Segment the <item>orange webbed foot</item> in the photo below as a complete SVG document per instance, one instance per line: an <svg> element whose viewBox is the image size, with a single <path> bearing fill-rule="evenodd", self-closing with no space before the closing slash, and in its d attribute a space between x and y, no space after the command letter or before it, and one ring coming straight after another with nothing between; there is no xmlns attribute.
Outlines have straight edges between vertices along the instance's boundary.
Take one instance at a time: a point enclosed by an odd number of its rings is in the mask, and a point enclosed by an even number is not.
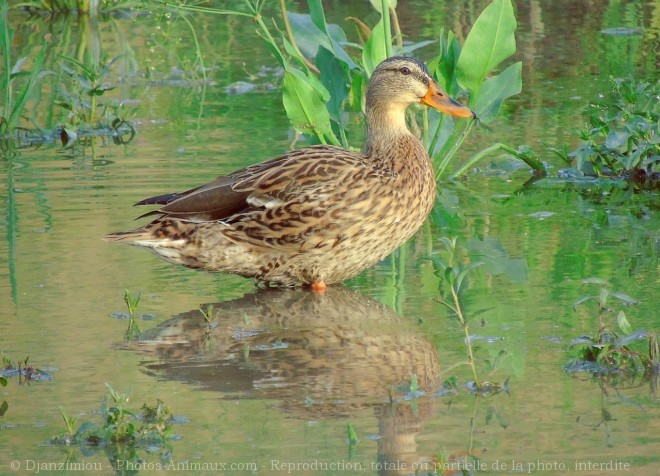
<svg viewBox="0 0 660 476"><path fill-rule="evenodd" d="M310 284L312 292L319 294L323 294L327 288L327 285L322 281L316 281Z"/></svg>

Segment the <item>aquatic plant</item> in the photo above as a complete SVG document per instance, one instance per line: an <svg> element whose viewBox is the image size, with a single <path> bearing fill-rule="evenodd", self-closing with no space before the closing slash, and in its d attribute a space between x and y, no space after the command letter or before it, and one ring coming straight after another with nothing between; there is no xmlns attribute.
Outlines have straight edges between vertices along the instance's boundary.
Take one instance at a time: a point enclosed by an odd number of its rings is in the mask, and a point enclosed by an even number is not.
<svg viewBox="0 0 660 476"><path fill-rule="evenodd" d="M141 290L136 296L132 296L128 290L124 290L124 294L123 298L126 305L130 317L135 317L137 312L137 308L139 304L141 297Z"/></svg>
<svg viewBox="0 0 660 476"><path fill-rule="evenodd" d="M347 425L347 434L349 447L348 451L349 459L353 459L355 455L359 441L356 430L350 421Z"/></svg>
<svg viewBox="0 0 660 476"><path fill-rule="evenodd" d="M34 59L30 71L23 70L23 66L28 61L26 57L20 58L12 64L12 51L11 47L14 30L8 27L8 7L7 2L3 2L0 11L0 53L2 53L2 61L3 71L0 75L0 91L4 91L3 101L0 105L0 139L5 138L15 130L25 108L26 103L30 95L34 91L36 83L46 75L51 73L42 69L47 47L43 42L38 53ZM22 78L26 79L16 93L15 83L19 82Z"/></svg>
<svg viewBox="0 0 660 476"><path fill-rule="evenodd" d="M660 82L653 83L629 78L610 78L611 90L601 95L583 111L588 120L580 135L582 143L572 152L554 150L563 160L572 161L580 172L588 175L622 177L641 182L652 180L657 184L660 179L660 100Z"/></svg>
<svg viewBox="0 0 660 476"><path fill-rule="evenodd" d="M99 130L109 126L113 138L117 144L130 142L135 135L135 130L131 123L126 119L126 112L122 104L98 103L99 99L108 91L112 90L115 86L103 80L110 71L112 66L120 57L116 57L106 63L102 61L89 61L85 63L63 55L62 69L72 80L74 87L73 91L69 93L62 85L60 91L60 99L56 104L68 111L69 126L62 127L60 136L63 144L68 146L78 138L77 128L82 126L87 127L97 122Z"/></svg>
<svg viewBox="0 0 660 476"><path fill-rule="evenodd" d="M142 333L136 321L137 310L141 297L141 292L138 292L136 296L132 296L128 290L124 290L124 294L123 298L127 307L129 320L127 329L125 332L125 341L138 340L142 338Z"/></svg>
<svg viewBox="0 0 660 476"><path fill-rule="evenodd" d="M79 19L80 38L75 54L78 59L64 55L59 56L65 60L59 64L65 76L63 81L58 72L43 69L48 52L52 52L57 46L44 40L34 58L22 57L12 63L11 41L14 31L8 27L8 9L6 1L0 11L0 47L4 69L0 76L0 91L4 91L0 109L0 138L6 148L20 148L60 140L67 147L85 138L99 136L110 136L115 144L126 144L134 138L136 132L128 117L129 113L122 104L109 101L100 102L100 98L115 87L105 79L118 57L106 62L101 56L100 49L89 46L99 44L100 40L92 42L89 37L98 34L98 29L88 17ZM26 106L31 98L39 98L38 82L48 75L57 75L55 93L57 99L51 103L66 110L66 117L61 123L59 118L55 125L25 127L25 122L34 122L30 117L26 117ZM26 71L25 64L30 64L30 69Z"/></svg>
<svg viewBox="0 0 660 476"><path fill-rule="evenodd" d="M28 364L29 360L29 356L22 360L13 361L2 353L2 367L0 370L0 378L7 379L5 378L18 376L19 381L19 385L25 383L29 383L34 380L51 380L52 376L44 369L38 368Z"/></svg>
<svg viewBox="0 0 660 476"><path fill-rule="evenodd" d="M570 348L576 350L577 356L569 364L567 369L572 371L583 370L602 375L618 373L641 374L660 371L660 353L658 349L657 335L653 332L642 330L634 331L623 309L612 308L609 302L613 299L626 306L638 305L639 301L621 292L610 291L604 282L600 280L584 280L589 284L601 284L600 292L596 295L584 295L574 303L574 309L578 306L591 301L597 303L597 312L598 332L592 336L581 336L572 340ZM646 341L647 352L634 350L631 346L637 341ZM612 329L613 325L605 323L606 317L616 314L616 325L618 332Z"/></svg>
<svg viewBox="0 0 660 476"><path fill-rule="evenodd" d="M0 351L2 357L0 367L0 387L6 387L8 384L8 379L12 377L18 377L18 385L29 384L33 381L46 380L52 380L51 376L46 370L35 367L29 364L29 356L21 361L14 361L3 353L5 352ZM9 407L8 401L4 400L0 404L0 417L6 413Z"/></svg>
<svg viewBox="0 0 660 476"><path fill-rule="evenodd" d="M465 364L469 365L474 380L467 384L468 389L477 394L485 396L509 390L508 378L503 384L481 380L478 376L474 354L473 339L470 334L469 321L461 303L461 297L468 286L468 276L474 269L485 264L477 261L464 265L458 261L458 239L442 237L440 241L448 252L448 256L444 258L437 256L433 256L425 258L433 263L435 274L448 286L450 298L442 296L436 300L452 311L456 317L463 331L467 354L467 361L456 364L456 366ZM487 362L491 374L497 370L502 359L508 354L502 350L491 360ZM448 389L456 388L456 378L445 380L444 387Z"/></svg>
<svg viewBox="0 0 660 476"><path fill-rule="evenodd" d="M285 27L274 36L261 15L265 0L244 0L248 11L208 8L190 4L179 5L173 9L213 14L251 17L257 26L257 32L284 71L282 91L284 108L294 128L322 143L351 146L345 130L349 113L364 110L367 80L376 65L391 55L408 55L423 47L437 45L437 55L427 63L431 72L452 98L469 93L469 104L483 123L493 121L505 99L521 91L521 62L514 63L498 74L493 74L501 64L515 52L515 35L516 23L511 0L495 0L479 15L462 48L452 32L443 33L438 41L423 41L412 44L404 44L397 18L395 0L372 0L371 4L381 17L372 29L360 20L352 20L357 24L361 43L350 42L346 33L339 25L327 23L321 0L308 0L308 15L286 12L285 2L279 2ZM473 122L456 129L449 118L429 117L424 112L422 137L435 163L436 177L442 176L457 150L473 126ZM508 148L509 152L522 159L534 169L544 172L544 166L535 156ZM491 148L468 162L469 167L495 149ZM459 166L459 173L465 173L469 168Z"/></svg>
<svg viewBox="0 0 660 476"><path fill-rule="evenodd" d="M169 458L171 451L171 442L174 437L173 426L175 419L163 401L157 399L154 405L143 404L139 411L132 410L128 407L129 395L115 391L110 385L105 384L108 392L104 398L100 412L103 417L103 423L85 422L78 426L76 418L67 414L61 406L60 411L65 427L65 431L50 440L51 445L84 445L88 448L105 448L111 450L111 460L116 461L123 459L134 462L139 461L137 450L142 449L152 452L154 447L159 448L162 457Z"/></svg>
<svg viewBox="0 0 660 476"><path fill-rule="evenodd" d="M5 401L4 399L0 405L0 417L4 416L5 415L7 411L9 406L6 400ZM2 387L6 387L8 383L7 379L4 377L0 376L0 386Z"/></svg>

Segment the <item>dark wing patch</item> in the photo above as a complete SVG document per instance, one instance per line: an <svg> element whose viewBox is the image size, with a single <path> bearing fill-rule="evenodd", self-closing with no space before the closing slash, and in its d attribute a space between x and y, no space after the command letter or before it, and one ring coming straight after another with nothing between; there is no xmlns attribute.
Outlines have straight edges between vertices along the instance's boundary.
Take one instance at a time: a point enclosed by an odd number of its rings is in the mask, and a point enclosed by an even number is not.
<svg viewBox="0 0 660 476"><path fill-rule="evenodd" d="M147 198L140 201L134 204L134 206L151 205L164 205L169 203L184 195L189 192L179 192L175 193L169 193L152 197Z"/></svg>
<svg viewBox="0 0 660 476"><path fill-rule="evenodd" d="M210 183L182 193L181 196L169 202L155 212L168 216L195 221L208 221L221 220L247 207L246 200L249 193L243 192L235 192L232 187L236 183L236 179L231 176L218 178Z"/></svg>
<svg viewBox="0 0 660 476"><path fill-rule="evenodd" d="M341 168L348 162L360 161L361 156L337 147L320 145L297 150L273 160L245 168L226 176L222 176L207 184L182 192L165 194L141 200L135 205L165 205L158 209L147 213L141 217L156 215L166 216L198 222L222 220L243 211L260 208L259 203L268 203L267 197L271 196L284 201L293 199L304 190L308 193L314 188L313 184L319 180L325 181L326 177L321 177L316 173L321 165L329 160L335 162L334 166ZM248 197L255 193L258 200L248 201Z"/></svg>

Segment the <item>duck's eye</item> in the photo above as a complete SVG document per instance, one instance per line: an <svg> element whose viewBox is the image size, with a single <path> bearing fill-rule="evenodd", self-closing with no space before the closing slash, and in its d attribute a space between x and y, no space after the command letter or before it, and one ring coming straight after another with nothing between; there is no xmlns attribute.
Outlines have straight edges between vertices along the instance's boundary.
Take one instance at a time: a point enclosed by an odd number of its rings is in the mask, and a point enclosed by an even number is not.
<svg viewBox="0 0 660 476"><path fill-rule="evenodd" d="M399 71L400 71L401 74L406 75L410 75L411 73L411 69L405 66L403 67L401 67Z"/></svg>

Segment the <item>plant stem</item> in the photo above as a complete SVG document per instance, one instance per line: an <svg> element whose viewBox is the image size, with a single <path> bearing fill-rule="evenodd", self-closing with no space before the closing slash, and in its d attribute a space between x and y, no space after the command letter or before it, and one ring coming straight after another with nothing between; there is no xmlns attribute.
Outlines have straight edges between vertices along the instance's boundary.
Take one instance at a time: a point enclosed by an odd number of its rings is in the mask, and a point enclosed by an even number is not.
<svg viewBox="0 0 660 476"><path fill-rule="evenodd" d="M206 87L207 78L206 75L206 70L201 51L201 47L197 36L194 28L192 24L189 19L184 16L180 16L188 26L190 30L193 40L195 44L196 51L196 55L200 65L201 75L202 75L204 88Z"/></svg>
<svg viewBox="0 0 660 476"><path fill-rule="evenodd" d="M298 53L299 57L303 59L308 68L318 75L320 72L316 66L307 58L303 55L298 46L294 36L288 19L288 15L286 7L286 0L280 0L280 8L282 13L282 17L288 39Z"/></svg>
<svg viewBox="0 0 660 476"><path fill-rule="evenodd" d="M393 40L395 40L397 48L402 48L403 44L403 37L398 18L398 16L395 9L393 7L390 11L392 18L392 23L394 30L394 36Z"/></svg>
<svg viewBox="0 0 660 476"><path fill-rule="evenodd" d="M468 352L468 363L471 367L476 387L478 390L480 386L479 380L476 372L476 368L470 338L468 325L463 315L458 295L455 288L452 283L451 289L452 295L454 302L454 307L458 318L463 328L465 337L466 344Z"/></svg>
<svg viewBox="0 0 660 476"><path fill-rule="evenodd" d="M246 0L246 3L252 12L253 13L247 13L234 10L227 10L209 7L204 7L193 5L178 4L176 5L169 4L165 1L156 2L166 8L173 8L177 10L184 10L194 12L213 14L243 16L253 18L259 14L259 7L255 9L251 3Z"/></svg>
<svg viewBox="0 0 660 476"><path fill-rule="evenodd" d="M428 149L429 156L433 156L433 153L437 145L444 122L447 116L443 114L440 117L440 118L437 126L431 143ZM423 110L428 111L428 109L426 108Z"/></svg>
<svg viewBox="0 0 660 476"><path fill-rule="evenodd" d="M525 162L529 166L533 169L536 174L542 175L546 175L547 173L546 169L542 162L533 156L521 152L501 143L495 143L474 155L454 172L450 175L449 179L453 179L465 173L477 163L485 156L491 153L501 150L510 154ZM436 179L438 176L436 173Z"/></svg>
<svg viewBox="0 0 660 476"><path fill-rule="evenodd" d="M11 106L11 99L12 95L11 90L11 69L10 65L11 47L11 42L13 31L9 31L7 19L8 13L7 3L3 1L2 9L0 12L0 27L3 31L0 31L0 43L3 48L0 48L4 61L4 70L2 83L5 89L5 100L4 105L6 118L8 118L12 109Z"/></svg>
<svg viewBox="0 0 660 476"><path fill-rule="evenodd" d="M438 180L457 151L460 147L470 131L474 125L474 121L470 121L453 143L449 151L445 154L440 163L436 169L435 177L437 181Z"/></svg>
<svg viewBox="0 0 660 476"><path fill-rule="evenodd" d="M381 0L381 4L382 16L384 31L384 38L386 50L386 55L389 59L393 54L392 49L392 37L391 30L390 13L389 0Z"/></svg>

